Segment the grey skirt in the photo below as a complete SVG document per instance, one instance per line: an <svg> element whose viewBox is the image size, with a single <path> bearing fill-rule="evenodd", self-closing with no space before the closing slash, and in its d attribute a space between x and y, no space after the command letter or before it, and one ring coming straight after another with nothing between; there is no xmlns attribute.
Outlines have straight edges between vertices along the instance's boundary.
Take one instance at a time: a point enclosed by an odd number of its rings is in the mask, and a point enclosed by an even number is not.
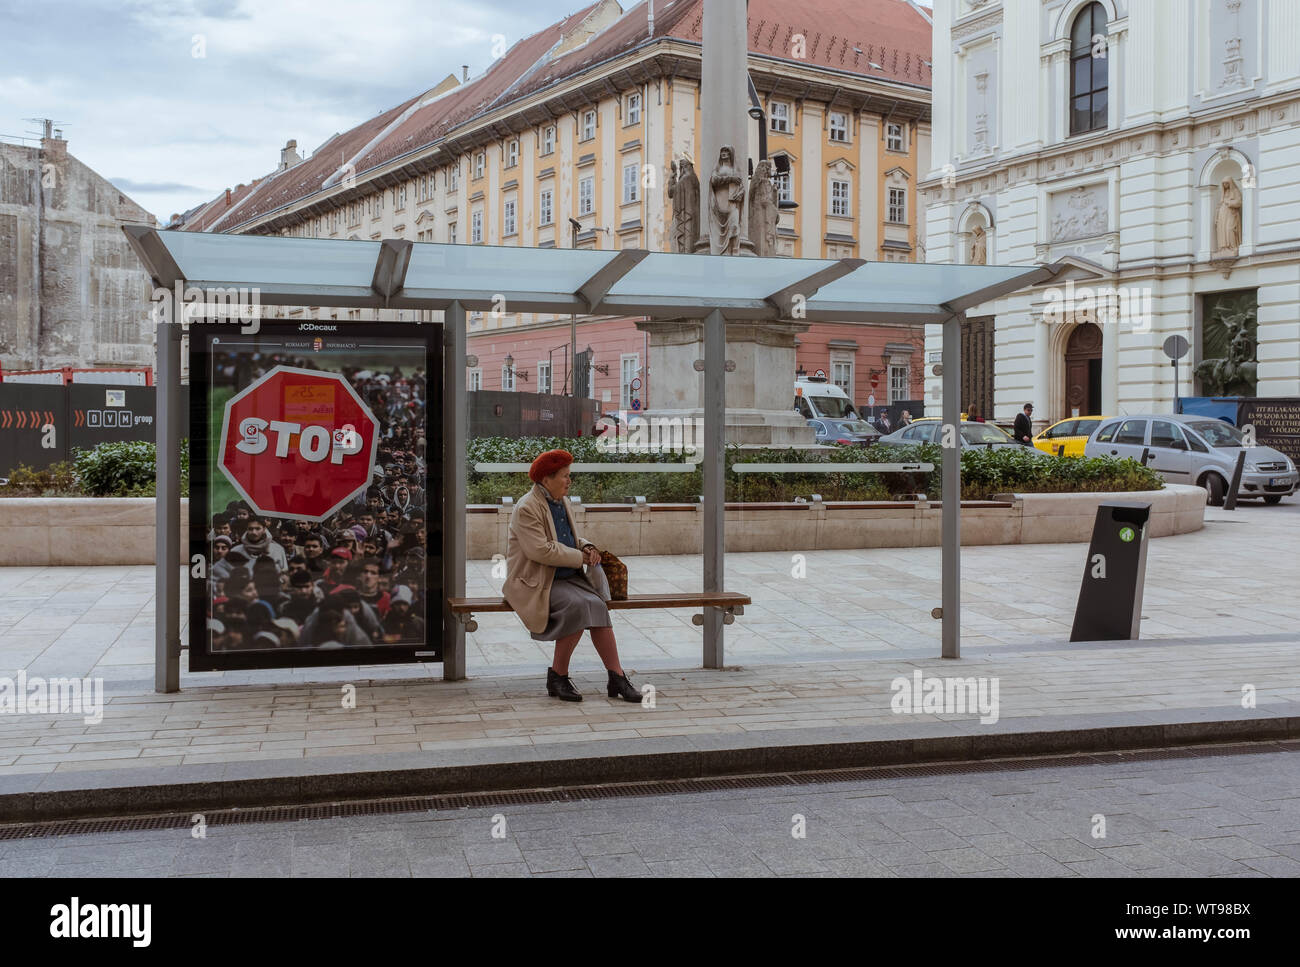
<svg viewBox="0 0 1300 967"><path fill-rule="evenodd" d="M548 623L541 633L529 633L534 641L553 641L579 633L590 628L611 626L608 608L580 572L570 577L554 580L550 589Z"/></svg>

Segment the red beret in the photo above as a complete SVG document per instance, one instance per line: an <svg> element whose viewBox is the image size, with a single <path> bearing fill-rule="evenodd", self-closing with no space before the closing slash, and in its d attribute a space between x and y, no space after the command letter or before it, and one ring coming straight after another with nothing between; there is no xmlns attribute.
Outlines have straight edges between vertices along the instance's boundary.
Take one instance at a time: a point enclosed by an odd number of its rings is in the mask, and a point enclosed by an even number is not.
<svg viewBox="0 0 1300 967"><path fill-rule="evenodd" d="M573 462L573 456L567 451L559 449L544 452L537 457L531 465L529 472L530 479L534 482L540 484L543 479L568 466Z"/></svg>

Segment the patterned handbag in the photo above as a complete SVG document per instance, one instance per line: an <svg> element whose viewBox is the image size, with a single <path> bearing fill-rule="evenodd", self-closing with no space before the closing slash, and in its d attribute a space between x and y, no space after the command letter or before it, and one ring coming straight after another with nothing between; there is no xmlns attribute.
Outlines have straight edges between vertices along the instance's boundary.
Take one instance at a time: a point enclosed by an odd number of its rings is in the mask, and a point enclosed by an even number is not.
<svg viewBox="0 0 1300 967"><path fill-rule="evenodd" d="M619 601L626 600L628 596L628 568L616 555L607 551L601 551L601 566L607 579L612 600Z"/></svg>

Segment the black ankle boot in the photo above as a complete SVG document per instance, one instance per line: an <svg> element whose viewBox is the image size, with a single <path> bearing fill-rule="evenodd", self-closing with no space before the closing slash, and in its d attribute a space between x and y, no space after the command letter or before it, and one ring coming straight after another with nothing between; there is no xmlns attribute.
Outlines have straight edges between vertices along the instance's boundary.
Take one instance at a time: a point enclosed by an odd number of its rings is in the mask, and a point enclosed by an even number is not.
<svg viewBox="0 0 1300 967"><path fill-rule="evenodd" d="M626 701L639 703L643 700L641 693L632 684L626 674L619 674L609 669L608 673L609 679L607 693L609 698L621 698Z"/></svg>
<svg viewBox="0 0 1300 967"><path fill-rule="evenodd" d="M557 697L564 701L579 702L583 700L582 694L578 691L569 677L558 675L552 668L548 668L547 679L547 692L549 696Z"/></svg>

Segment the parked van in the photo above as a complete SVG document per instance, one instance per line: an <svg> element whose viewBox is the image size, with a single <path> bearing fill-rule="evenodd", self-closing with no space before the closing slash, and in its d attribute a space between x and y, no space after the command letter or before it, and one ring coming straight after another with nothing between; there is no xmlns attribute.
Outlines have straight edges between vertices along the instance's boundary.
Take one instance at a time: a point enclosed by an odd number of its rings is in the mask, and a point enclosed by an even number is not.
<svg viewBox="0 0 1300 967"><path fill-rule="evenodd" d="M848 395L839 387L823 378L812 377L795 381L795 391L794 408L807 419L828 419L833 420L860 419Z"/></svg>

